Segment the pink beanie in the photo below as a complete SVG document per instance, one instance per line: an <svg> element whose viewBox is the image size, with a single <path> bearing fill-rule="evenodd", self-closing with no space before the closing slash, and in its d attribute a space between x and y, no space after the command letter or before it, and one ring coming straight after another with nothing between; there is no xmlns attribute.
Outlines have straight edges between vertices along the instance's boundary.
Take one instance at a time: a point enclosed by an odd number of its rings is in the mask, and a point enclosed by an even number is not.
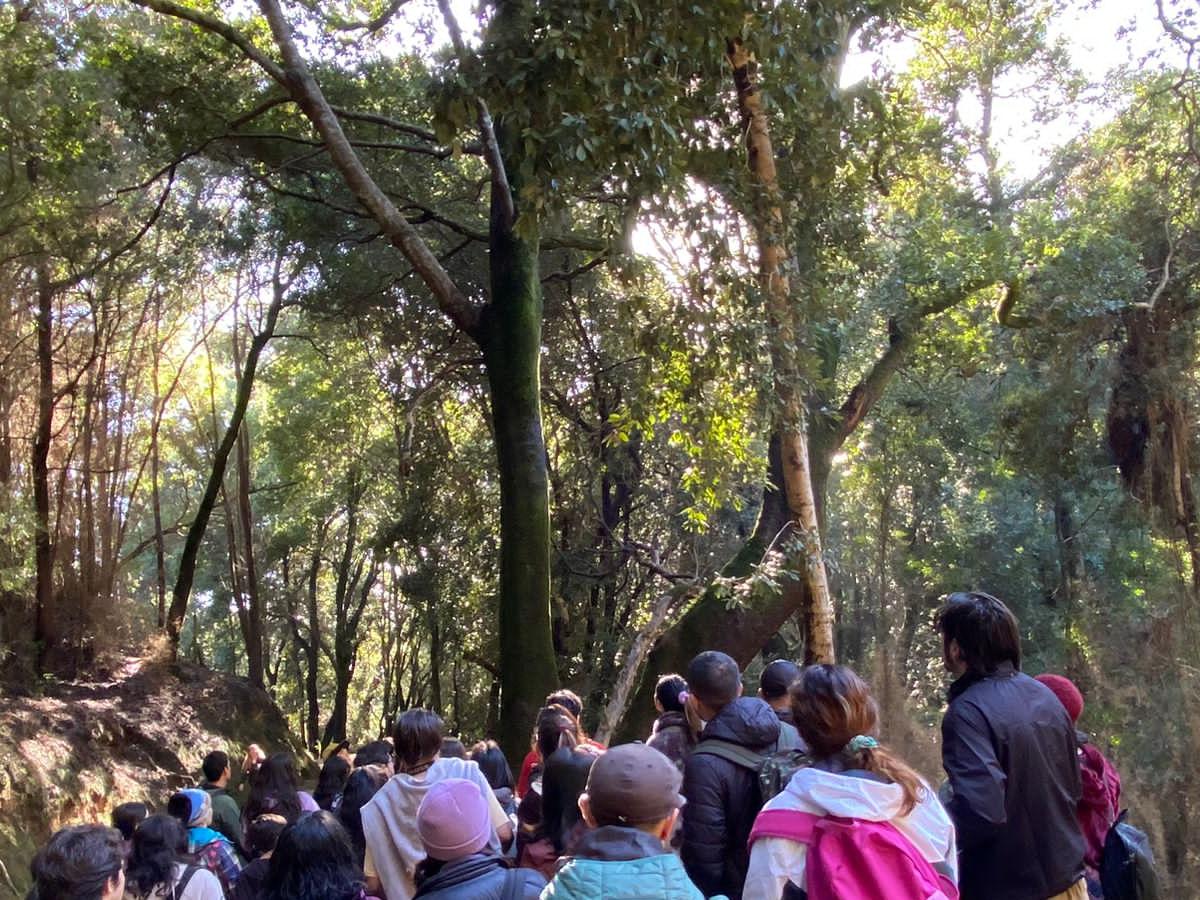
<svg viewBox="0 0 1200 900"><path fill-rule="evenodd" d="M428 855L437 860L449 862L480 852L488 843L492 829L487 803L476 783L463 779L445 779L431 785L417 812L417 828Z"/></svg>
<svg viewBox="0 0 1200 900"><path fill-rule="evenodd" d="M1077 722L1084 708L1084 700L1080 691L1070 680L1063 676L1052 674L1043 674L1035 678L1052 691L1068 713L1073 723Z"/></svg>

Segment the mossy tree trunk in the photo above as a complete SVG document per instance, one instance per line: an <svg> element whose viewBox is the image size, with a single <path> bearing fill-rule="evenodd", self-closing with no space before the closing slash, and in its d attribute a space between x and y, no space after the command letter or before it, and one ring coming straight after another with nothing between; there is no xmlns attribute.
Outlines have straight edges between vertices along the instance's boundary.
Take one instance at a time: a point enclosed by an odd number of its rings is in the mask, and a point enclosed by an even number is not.
<svg viewBox="0 0 1200 900"><path fill-rule="evenodd" d="M500 742L508 757L519 760L527 748L529 731L542 698L557 684L557 671L551 638L549 481L540 404L540 357L543 305L539 274L537 234L527 226L521 234L493 195L490 231L490 303L484 308L479 335L490 389L501 499L500 519L501 545L498 623L501 691ZM503 148L504 132L500 125L497 132Z"/></svg>

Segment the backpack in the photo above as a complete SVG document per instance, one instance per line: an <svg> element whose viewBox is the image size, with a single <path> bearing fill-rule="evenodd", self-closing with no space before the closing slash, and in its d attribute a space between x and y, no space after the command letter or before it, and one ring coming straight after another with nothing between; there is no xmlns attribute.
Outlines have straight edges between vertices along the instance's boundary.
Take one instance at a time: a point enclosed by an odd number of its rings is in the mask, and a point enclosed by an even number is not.
<svg viewBox="0 0 1200 900"><path fill-rule="evenodd" d="M795 772L811 764L811 760L806 751L798 747L781 748L777 745L775 749L766 753L758 753L740 745L717 739L707 739L697 744L692 753L719 757L756 773L763 804L784 790Z"/></svg>
<svg viewBox="0 0 1200 900"><path fill-rule="evenodd" d="M1122 810L1107 834L1100 866L1101 883L1105 900L1161 900L1162 894L1148 838L1144 832L1126 822L1127 810Z"/></svg>
<svg viewBox="0 0 1200 900"><path fill-rule="evenodd" d="M890 823L810 814L794 810L766 810L757 817L751 833L750 844L761 837L778 837L805 844L808 849L805 871L807 900L959 900L959 891L949 877L936 871L911 842Z"/></svg>

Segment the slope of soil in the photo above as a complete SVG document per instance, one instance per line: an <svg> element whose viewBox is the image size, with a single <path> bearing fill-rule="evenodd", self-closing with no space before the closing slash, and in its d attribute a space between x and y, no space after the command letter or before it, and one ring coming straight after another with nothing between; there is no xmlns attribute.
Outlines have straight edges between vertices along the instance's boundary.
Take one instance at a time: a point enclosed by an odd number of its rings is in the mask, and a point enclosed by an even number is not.
<svg viewBox="0 0 1200 900"><path fill-rule="evenodd" d="M37 696L0 696L0 823L0 894L27 888L29 861L36 850L58 826L82 822L108 822L111 810L117 803L139 800L161 809L172 791L195 784L204 754L215 749L224 749L237 764L249 743L257 742L268 751L289 749L302 759L302 750L289 732L286 721L266 693L251 686L248 681L187 664L172 667L128 658L113 672L90 681L45 684Z"/></svg>

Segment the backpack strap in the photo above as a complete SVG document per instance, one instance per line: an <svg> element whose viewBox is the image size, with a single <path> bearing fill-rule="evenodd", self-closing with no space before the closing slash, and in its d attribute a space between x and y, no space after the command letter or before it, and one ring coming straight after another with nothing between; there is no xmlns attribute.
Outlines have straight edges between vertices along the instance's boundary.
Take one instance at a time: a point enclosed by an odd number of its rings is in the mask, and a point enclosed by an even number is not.
<svg viewBox="0 0 1200 900"><path fill-rule="evenodd" d="M763 810L756 818L749 837L748 846L752 846L755 841L761 838L771 837L787 839L798 843L811 844L818 824L823 817L796 810Z"/></svg>
<svg viewBox="0 0 1200 900"><path fill-rule="evenodd" d="M179 900L189 883L200 867L195 865L187 865L179 879L172 888L172 892L173 900Z"/></svg>
<svg viewBox="0 0 1200 900"><path fill-rule="evenodd" d="M693 754L708 755L719 757L741 767L757 772L764 761L764 756L738 744L713 738L700 741L692 752Z"/></svg>

